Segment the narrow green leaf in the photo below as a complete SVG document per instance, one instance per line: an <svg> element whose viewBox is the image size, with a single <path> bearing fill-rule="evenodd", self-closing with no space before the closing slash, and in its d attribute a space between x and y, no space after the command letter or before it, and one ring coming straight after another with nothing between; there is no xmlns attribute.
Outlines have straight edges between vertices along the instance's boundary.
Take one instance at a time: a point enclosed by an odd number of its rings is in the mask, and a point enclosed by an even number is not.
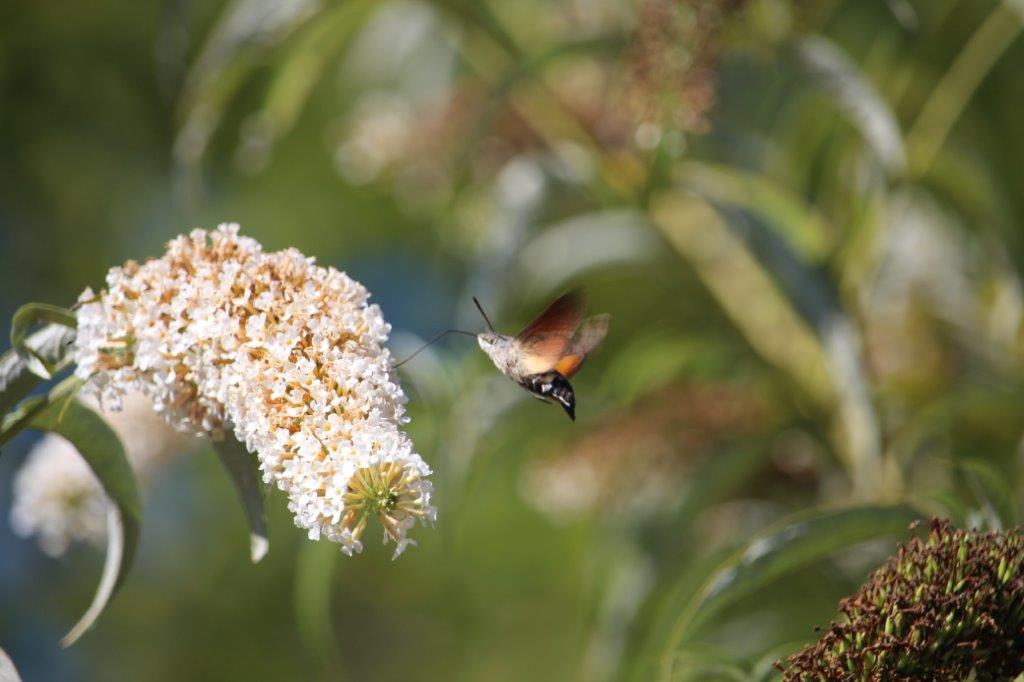
<svg viewBox="0 0 1024 682"><path fill-rule="evenodd" d="M0 447L23 430L30 427L31 420L47 409L56 406L59 410L70 403L82 385L82 379L71 375L51 389L47 394L32 397L24 401L0 420Z"/></svg>
<svg viewBox="0 0 1024 682"><path fill-rule="evenodd" d="M855 63L833 42L822 36L809 36L799 41L796 46L796 58L810 76L815 86L830 94L840 110L868 143L876 156L890 173L897 175L904 173L906 165L906 156L903 144L903 136L894 112L877 89Z"/></svg>
<svg viewBox="0 0 1024 682"><path fill-rule="evenodd" d="M713 574L678 618L662 656L662 679L671 679L675 658L682 645L698 628L727 607L765 587L786 573L829 556L838 551L872 539L904 534L909 524L921 515L906 504L893 506L866 506L816 512L783 522L759 534L741 551L722 564Z"/></svg>
<svg viewBox="0 0 1024 682"><path fill-rule="evenodd" d="M763 174L725 165L688 161L678 165L676 176L684 189L694 192L713 204L726 204L741 207L761 217L803 262L813 264L824 262L834 247L836 232L829 224L824 214L816 207L807 203L799 194Z"/></svg>
<svg viewBox="0 0 1024 682"><path fill-rule="evenodd" d="M133 558L135 539L129 541L121 511L116 505L110 505L107 512L107 550L100 581L92 601L84 614L61 641L61 646L67 648L74 644L95 622L104 610L126 574Z"/></svg>
<svg viewBox="0 0 1024 682"><path fill-rule="evenodd" d="M904 30L911 31L917 31L921 23L917 13L913 6L909 0L887 0L886 4L888 8Z"/></svg>
<svg viewBox="0 0 1024 682"><path fill-rule="evenodd" d="M911 173L919 177L927 173L968 104L986 76L1024 29L1024 10L1019 0L1002 0L973 34L939 82L931 88L929 96L907 136L907 147L910 153Z"/></svg>
<svg viewBox="0 0 1024 682"><path fill-rule="evenodd" d="M251 547L251 558L254 563L259 562L267 553L269 545L264 503L263 487L256 457L246 449L230 432L224 439L213 443L213 447L233 481L244 509L250 529Z"/></svg>
<svg viewBox="0 0 1024 682"><path fill-rule="evenodd" d="M651 219L680 254L689 261L735 325L765 359L783 369L817 401L835 413L837 448L862 499L877 497L896 485L882 463L878 419L871 399L870 384L858 350L861 344L857 328L846 314L834 282L776 229L788 213L769 208L756 194L748 198L751 206L731 200L726 191L712 203L680 191L659 193L651 199ZM698 164L690 164L689 176L704 176L707 170ZM693 180L683 183L694 190Z"/></svg>
<svg viewBox="0 0 1024 682"><path fill-rule="evenodd" d="M4 650L0 647L0 682L21 682L21 679L13 663Z"/></svg>
<svg viewBox="0 0 1024 682"><path fill-rule="evenodd" d="M817 402L827 404L832 400L833 389L828 380L827 361L820 345L805 322L743 242L734 234L716 209L707 201L683 192L666 192L651 199L651 220L681 256L689 262L726 314L761 356L787 373Z"/></svg>
<svg viewBox="0 0 1024 682"><path fill-rule="evenodd" d="M12 348L0 356L0 415L4 414L22 400L41 382L41 378L30 369L27 361ZM40 360L52 368L54 374L70 362L71 356L68 351L75 337L75 331L62 325L49 325L28 336L24 343L33 351L33 357Z"/></svg>
<svg viewBox="0 0 1024 682"><path fill-rule="evenodd" d="M189 70L180 98L183 123L177 134L174 151L177 161L188 167L198 164L230 103L261 64L264 56L274 49L298 27L326 10L319 3L272 3L266 6L258 0L234 0L227 4Z"/></svg>
<svg viewBox="0 0 1024 682"><path fill-rule="evenodd" d="M368 10L376 6L375 2L364 0L350 0L328 8L296 36L295 45L287 48L279 59L280 63L268 88L261 115L261 122L267 126L267 131L273 142L290 131L304 108L313 90L334 58L346 48L352 35L360 26Z"/></svg>
<svg viewBox="0 0 1024 682"><path fill-rule="evenodd" d="M28 369L42 378L50 379L55 369L46 356L37 353L33 347L27 343L29 329L36 323L45 322L64 326L73 329L77 329L77 319L71 311L61 307L40 303L30 303L22 306L17 310L12 318L10 338L13 349L17 355L26 361Z"/></svg>
<svg viewBox="0 0 1024 682"><path fill-rule="evenodd" d="M112 502L108 517L108 543L106 559L99 587L87 611L60 643L65 647L70 646L91 627L125 579L134 557L141 519L141 506L135 478L118 437L104 420L92 410L78 401L72 400L65 405L60 401L50 402L32 417L29 428L56 433L71 442L88 464Z"/></svg>

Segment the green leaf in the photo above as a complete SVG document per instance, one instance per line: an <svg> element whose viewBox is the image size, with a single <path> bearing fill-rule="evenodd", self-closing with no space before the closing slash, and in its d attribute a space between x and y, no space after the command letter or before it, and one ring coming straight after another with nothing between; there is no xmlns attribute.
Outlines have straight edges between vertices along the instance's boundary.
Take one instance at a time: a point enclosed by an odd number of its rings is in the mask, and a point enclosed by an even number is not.
<svg viewBox="0 0 1024 682"><path fill-rule="evenodd" d="M82 380L75 376L70 376L51 389L46 395L34 396L24 401L0 420L0 447L30 425L31 421L38 415L48 408L55 407L59 410L69 405L82 385Z"/></svg>
<svg viewBox="0 0 1024 682"><path fill-rule="evenodd" d="M108 513L108 542L106 558L100 583L93 600L87 611L60 643L65 647L70 646L90 628L124 581L134 557L141 519L141 506L135 478L118 437L104 420L92 410L78 401L72 400L65 404L61 401L51 401L31 418L30 428L54 433L68 440L87 462L113 504Z"/></svg>
<svg viewBox="0 0 1024 682"><path fill-rule="evenodd" d="M258 0L235 0L226 6L190 69L180 97L183 123L177 134L174 151L177 162L191 168L200 162L225 112L238 93L261 64L267 53L274 49L298 27L311 20L324 10L318 3L263 3Z"/></svg>
<svg viewBox="0 0 1024 682"><path fill-rule="evenodd" d="M0 647L0 682L21 682L21 679L13 663L4 650Z"/></svg>
<svg viewBox="0 0 1024 682"><path fill-rule="evenodd" d="M77 328L77 319L71 311L61 307L40 303L29 303L20 307L13 316L10 336L12 347L16 354L27 362L28 369L42 378L47 379L51 378L55 368L48 363L46 356L38 355L32 347L26 343L29 330L34 323L45 322L61 325L73 329Z"/></svg>
<svg viewBox="0 0 1024 682"><path fill-rule="evenodd" d="M786 372L822 406L834 412L838 427L835 431L837 445L858 494L866 497L883 495L894 483L882 464L878 419L871 398L870 383L858 350L862 343L856 327L844 310L836 286L821 269L813 266L776 228L789 212L780 213L767 207L758 193L749 198L749 209L723 194L714 204L681 191L659 193L651 199L652 220L684 259L688 260L727 315L760 355ZM706 174L702 165L690 164L689 178Z"/></svg>
<svg viewBox="0 0 1024 682"><path fill-rule="evenodd" d="M791 376L816 401L827 405L832 398L832 388L828 379L827 361L818 341L793 306L743 242L738 238L713 206L703 199L681 192L666 192L652 197L651 220L681 256L688 261L725 313L748 340L756 352Z"/></svg>
<svg viewBox="0 0 1024 682"><path fill-rule="evenodd" d="M1024 29L1024 11L1017 0L1003 0L992 11L967 42L950 67L937 84L930 88L930 94L907 136L907 145L910 155L910 163L912 174L919 177L926 174L967 106L987 75Z"/></svg>
<svg viewBox="0 0 1024 682"><path fill-rule="evenodd" d="M678 165L676 176L684 189L694 192L712 204L725 204L739 206L761 217L803 262L813 264L824 262L834 247L836 232L829 224L825 215L816 207L809 204L797 193L766 175L726 165L688 161Z"/></svg>
<svg viewBox="0 0 1024 682"><path fill-rule="evenodd" d="M234 436L228 433L223 440L214 442L213 447L233 481L244 509L250 529L251 547L251 558L254 564L258 562L268 553L269 545L264 503L263 486L256 456L248 451Z"/></svg>
<svg viewBox="0 0 1024 682"><path fill-rule="evenodd" d="M808 73L815 85L831 95L839 108L854 127L858 129L877 157L891 174L898 175L903 173L906 167L906 156L903 144L903 136L896 117L890 106L858 66L831 41L823 36L810 36L799 41L796 46L797 59Z"/></svg>
<svg viewBox="0 0 1024 682"><path fill-rule="evenodd" d="M29 394L43 379L29 367L29 362L12 348L0 356L0 415L4 414ZM56 373L70 362L71 357L67 352L75 337L75 331L63 325L49 325L28 336L24 343L32 352L32 358L50 367Z"/></svg>
<svg viewBox="0 0 1024 682"><path fill-rule="evenodd" d="M328 8L296 36L295 45L287 47L279 59L279 65L268 88L260 118L273 142L291 130L307 102L314 88L331 62L349 43L350 39L368 11L377 4L366 0L350 0Z"/></svg>
<svg viewBox="0 0 1024 682"><path fill-rule="evenodd" d="M783 522L759 534L739 552L719 566L677 619L662 656L662 678L670 680L675 659L683 644L703 625L724 609L767 586L773 581L791 571L825 558L838 551L872 539L905 534L909 523L921 517L917 511L906 505L890 506L866 506L816 512Z"/></svg>

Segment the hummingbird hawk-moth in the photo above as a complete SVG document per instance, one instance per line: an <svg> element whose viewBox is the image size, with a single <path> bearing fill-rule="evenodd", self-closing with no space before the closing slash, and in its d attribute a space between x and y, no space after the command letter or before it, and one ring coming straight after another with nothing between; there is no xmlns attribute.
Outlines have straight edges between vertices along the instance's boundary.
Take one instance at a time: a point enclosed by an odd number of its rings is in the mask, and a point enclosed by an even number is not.
<svg viewBox="0 0 1024 682"><path fill-rule="evenodd" d="M517 336L508 336L495 331L479 303L474 299L490 330L477 335L478 344L502 373L517 383L535 397L561 406L571 419L575 420L575 395L569 380L579 369L586 358L603 340L607 333L610 315L602 314L584 319L585 298L581 289L574 289L555 300Z"/></svg>
<svg viewBox="0 0 1024 682"><path fill-rule="evenodd" d="M608 314L602 314L584 319L585 298L581 289L574 289L558 298L519 334L514 337L496 332L478 300L474 298L474 302L487 323L489 331L476 334L459 330L447 330L434 337L421 350L447 333L458 333L475 336L481 348L503 374L514 381L536 398L559 405L575 421L575 395L569 380L579 369L586 358L606 337L610 318ZM417 352L394 366L402 365L421 351Z"/></svg>

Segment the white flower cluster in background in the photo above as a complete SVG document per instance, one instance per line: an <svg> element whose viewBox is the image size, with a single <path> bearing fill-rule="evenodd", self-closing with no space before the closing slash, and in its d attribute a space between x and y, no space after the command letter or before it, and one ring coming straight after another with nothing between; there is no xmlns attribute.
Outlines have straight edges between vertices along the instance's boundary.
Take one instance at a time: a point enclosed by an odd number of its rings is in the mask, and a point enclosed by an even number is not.
<svg viewBox="0 0 1024 682"><path fill-rule="evenodd" d="M100 546L106 537L106 499L101 487L85 461L68 441L54 434L45 434L34 446L14 479L10 522L15 533L24 537L37 536L41 550L52 556L62 556L73 542L89 542Z"/></svg>
<svg viewBox="0 0 1024 682"><path fill-rule="evenodd" d="M140 265L132 261L107 273L107 289L97 294L87 289L80 298L76 347L77 372L97 392L105 405L116 406L126 390L135 389L152 398L156 411L179 430L218 439L228 428L258 456L265 481L286 492L297 525L308 530L311 539L327 536L349 554L362 549L361 538L368 516L376 516L385 528L384 538L396 541L396 556L411 542L406 534L416 521L433 522L436 512L431 503L430 471L403 431L405 395L393 374L388 351L382 347L390 330L377 305L367 305L368 291L361 285L336 269L320 267L294 249L266 254L255 240L238 236L238 225L223 225L213 231L196 230L169 243L166 255Z"/></svg>
<svg viewBox="0 0 1024 682"><path fill-rule="evenodd" d="M14 480L10 524L16 533L25 537L36 536L43 551L52 556L61 556L73 542L87 542L101 546L106 537L106 513L108 500L100 484L85 461L67 440L54 434L45 434L32 448ZM141 480L145 481L159 463L172 453L183 451L191 445L190 441L168 426L155 412L150 401L139 393L131 392L124 397L122 412L107 412L102 415L119 438L132 469ZM85 400L92 408L99 408L94 401L85 396Z"/></svg>

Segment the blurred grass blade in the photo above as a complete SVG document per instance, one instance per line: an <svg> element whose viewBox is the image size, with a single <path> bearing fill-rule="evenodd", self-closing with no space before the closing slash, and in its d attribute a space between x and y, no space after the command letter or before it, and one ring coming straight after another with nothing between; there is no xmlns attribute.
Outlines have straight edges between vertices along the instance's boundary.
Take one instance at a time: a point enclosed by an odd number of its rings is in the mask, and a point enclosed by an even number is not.
<svg viewBox="0 0 1024 682"><path fill-rule="evenodd" d="M971 37L931 93L907 136L907 146L910 156L911 171L917 177L928 171L951 131L985 77L1003 54L1024 29L1024 3L1019 0L1002 0Z"/></svg>
<svg viewBox="0 0 1024 682"><path fill-rule="evenodd" d="M322 8L318 0L295 0L288 2L273 0L236 0L226 7L188 75L181 99L183 121L174 143L174 153L177 161L185 166L193 166L201 160L227 106L260 63L260 56L277 45L298 26L316 14Z"/></svg>
<svg viewBox="0 0 1024 682"><path fill-rule="evenodd" d="M903 145L903 136L894 112L878 91L854 62L841 51L833 42L822 36L811 36L798 41L795 52L797 59L810 76L815 85L831 95L839 108L873 149L875 155L892 175L902 174L906 166L906 157Z"/></svg>
<svg viewBox="0 0 1024 682"><path fill-rule="evenodd" d="M504 50L518 59L524 57L511 35L506 30L498 18L487 4L470 0L432 0L432 4L448 13L456 20L468 27L474 27L480 29L481 34L485 35Z"/></svg>
<svg viewBox="0 0 1024 682"><path fill-rule="evenodd" d="M294 125L326 67L346 46L367 12L375 4L366 0L349 0L326 10L300 34L296 36L295 43L280 59L280 64L268 88L260 119L271 144L289 132Z"/></svg>
<svg viewBox="0 0 1024 682"><path fill-rule="evenodd" d="M41 377L30 369L27 361L12 348L0 356L0 416L5 414L28 395L41 381ZM56 373L65 367L71 360L68 350L75 337L75 331L63 325L49 325L28 336L23 343L31 350L34 357L42 361Z"/></svg>
<svg viewBox="0 0 1024 682"><path fill-rule="evenodd" d="M809 267L768 224L755 215L719 209L729 227L740 237L761 266L771 274L795 309L812 328L826 358L834 392L832 406L836 413L838 428L838 449L848 463L857 493L863 500L898 491L899 485L897 472L884 469L881 453L881 432L871 395L870 380L862 361L862 340L857 329L846 314L834 283L818 269Z"/></svg>
<svg viewBox="0 0 1024 682"><path fill-rule="evenodd" d="M738 238L728 228L712 206L699 198L680 194L656 195L652 200L652 219L679 253L691 263L697 274L732 320L759 354L788 373L809 395L822 404L829 403L831 390L825 358L811 331Z"/></svg>
<svg viewBox="0 0 1024 682"><path fill-rule="evenodd" d="M0 647L0 682L21 682L21 679L13 663L4 650Z"/></svg>
<svg viewBox="0 0 1024 682"><path fill-rule="evenodd" d="M57 306L40 303L30 303L21 306L12 317L10 337L12 347L19 357L26 361L28 369L42 378L47 379L51 378L55 368L48 361L47 357L36 353L35 349L27 343L28 333L33 324L44 322L60 325L73 329L77 328L77 319L71 311Z"/></svg>
<svg viewBox="0 0 1024 682"><path fill-rule="evenodd" d="M652 219L681 255L688 259L732 321L761 355L788 373L820 405L836 412L840 429L839 448L858 494L866 498L880 494L884 481L877 422L859 357L859 340L841 308L830 282L801 260L784 239L759 220L749 218L735 210L717 209L698 198L680 193L667 193L652 197Z"/></svg>
<svg viewBox="0 0 1024 682"><path fill-rule="evenodd" d="M304 542L300 548L296 571L295 596L296 621L300 637L333 673L333 678L339 678L341 670L341 661L337 645L337 640L331 617L331 594L334 571L340 551L332 542Z"/></svg>
<svg viewBox="0 0 1024 682"><path fill-rule="evenodd" d="M693 191L713 203L724 203L744 207L760 215L778 231L780 237L806 262L817 263L826 259L833 246L834 236L825 218L818 209L809 205L797 194L765 176L726 166L689 161L679 165L676 175L682 186Z"/></svg>
<svg viewBox="0 0 1024 682"><path fill-rule="evenodd" d="M917 31L920 26L920 20L916 11L909 0L886 0L886 4L890 11L899 23L901 27L908 31Z"/></svg>
<svg viewBox="0 0 1024 682"><path fill-rule="evenodd" d="M264 505L264 491L256 456L248 451L244 445L228 432L222 441L213 442L213 447L225 468L231 477L239 496L250 528L251 556L253 563L258 563L266 554L269 548L268 533Z"/></svg>
<svg viewBox="0 0 1024 682"><path fill-rule="evenodd" d="M710 621L725 608L769 585L776 579L795 569L826 558L838 551L866 541L905 533L909 524L921 515L907 505L892 506L872 506L813 512L795 520L789 520L759 534L739 553L733 556L717 569L677 619L662 656L662 679L672 679L674 661L679 649L696 630Z"/></svg>
<svg viewBox="0 0 1024 682"><path fill-rule="evenodd" d="M678 193L655 197L652 201L652 218L681 254L689 258L730 317L761 354L790 373L821 405L835 412L838 428L837 444L860 498L874 498L898 485L894 472L886 471L881 456L879 427L870 395L870 383L861 362L861 339L844 312L834 284L783 236L794 230L780 230L778 221L786 217L756 201L745 210L729 205L710 205Z"/></svg>
<svg viewBox="0 0 1024 682"><path fill-rule="evenodd" d="M979 508L985 515L991 528L995 530L1018 527L1020 520L1013 491L1005 476L988 462L978 459L966 459L955 462L956 474L973 497Z"/></svg>
<svg viewBox="0 0 1024 682"><path fill-rule="evenodd" d="M106 559L99 587L87 611L60 643L65 647L70 646L90 628L126 578L134 557L141 519L141 504L134 474L126 458L121 442L107 423L93 411L78 401L71 400L67 405L62 401L51 402L31 419L30 428L54 433L68 440L84 458L112 503L108 516L108 543Z"/></svg>

